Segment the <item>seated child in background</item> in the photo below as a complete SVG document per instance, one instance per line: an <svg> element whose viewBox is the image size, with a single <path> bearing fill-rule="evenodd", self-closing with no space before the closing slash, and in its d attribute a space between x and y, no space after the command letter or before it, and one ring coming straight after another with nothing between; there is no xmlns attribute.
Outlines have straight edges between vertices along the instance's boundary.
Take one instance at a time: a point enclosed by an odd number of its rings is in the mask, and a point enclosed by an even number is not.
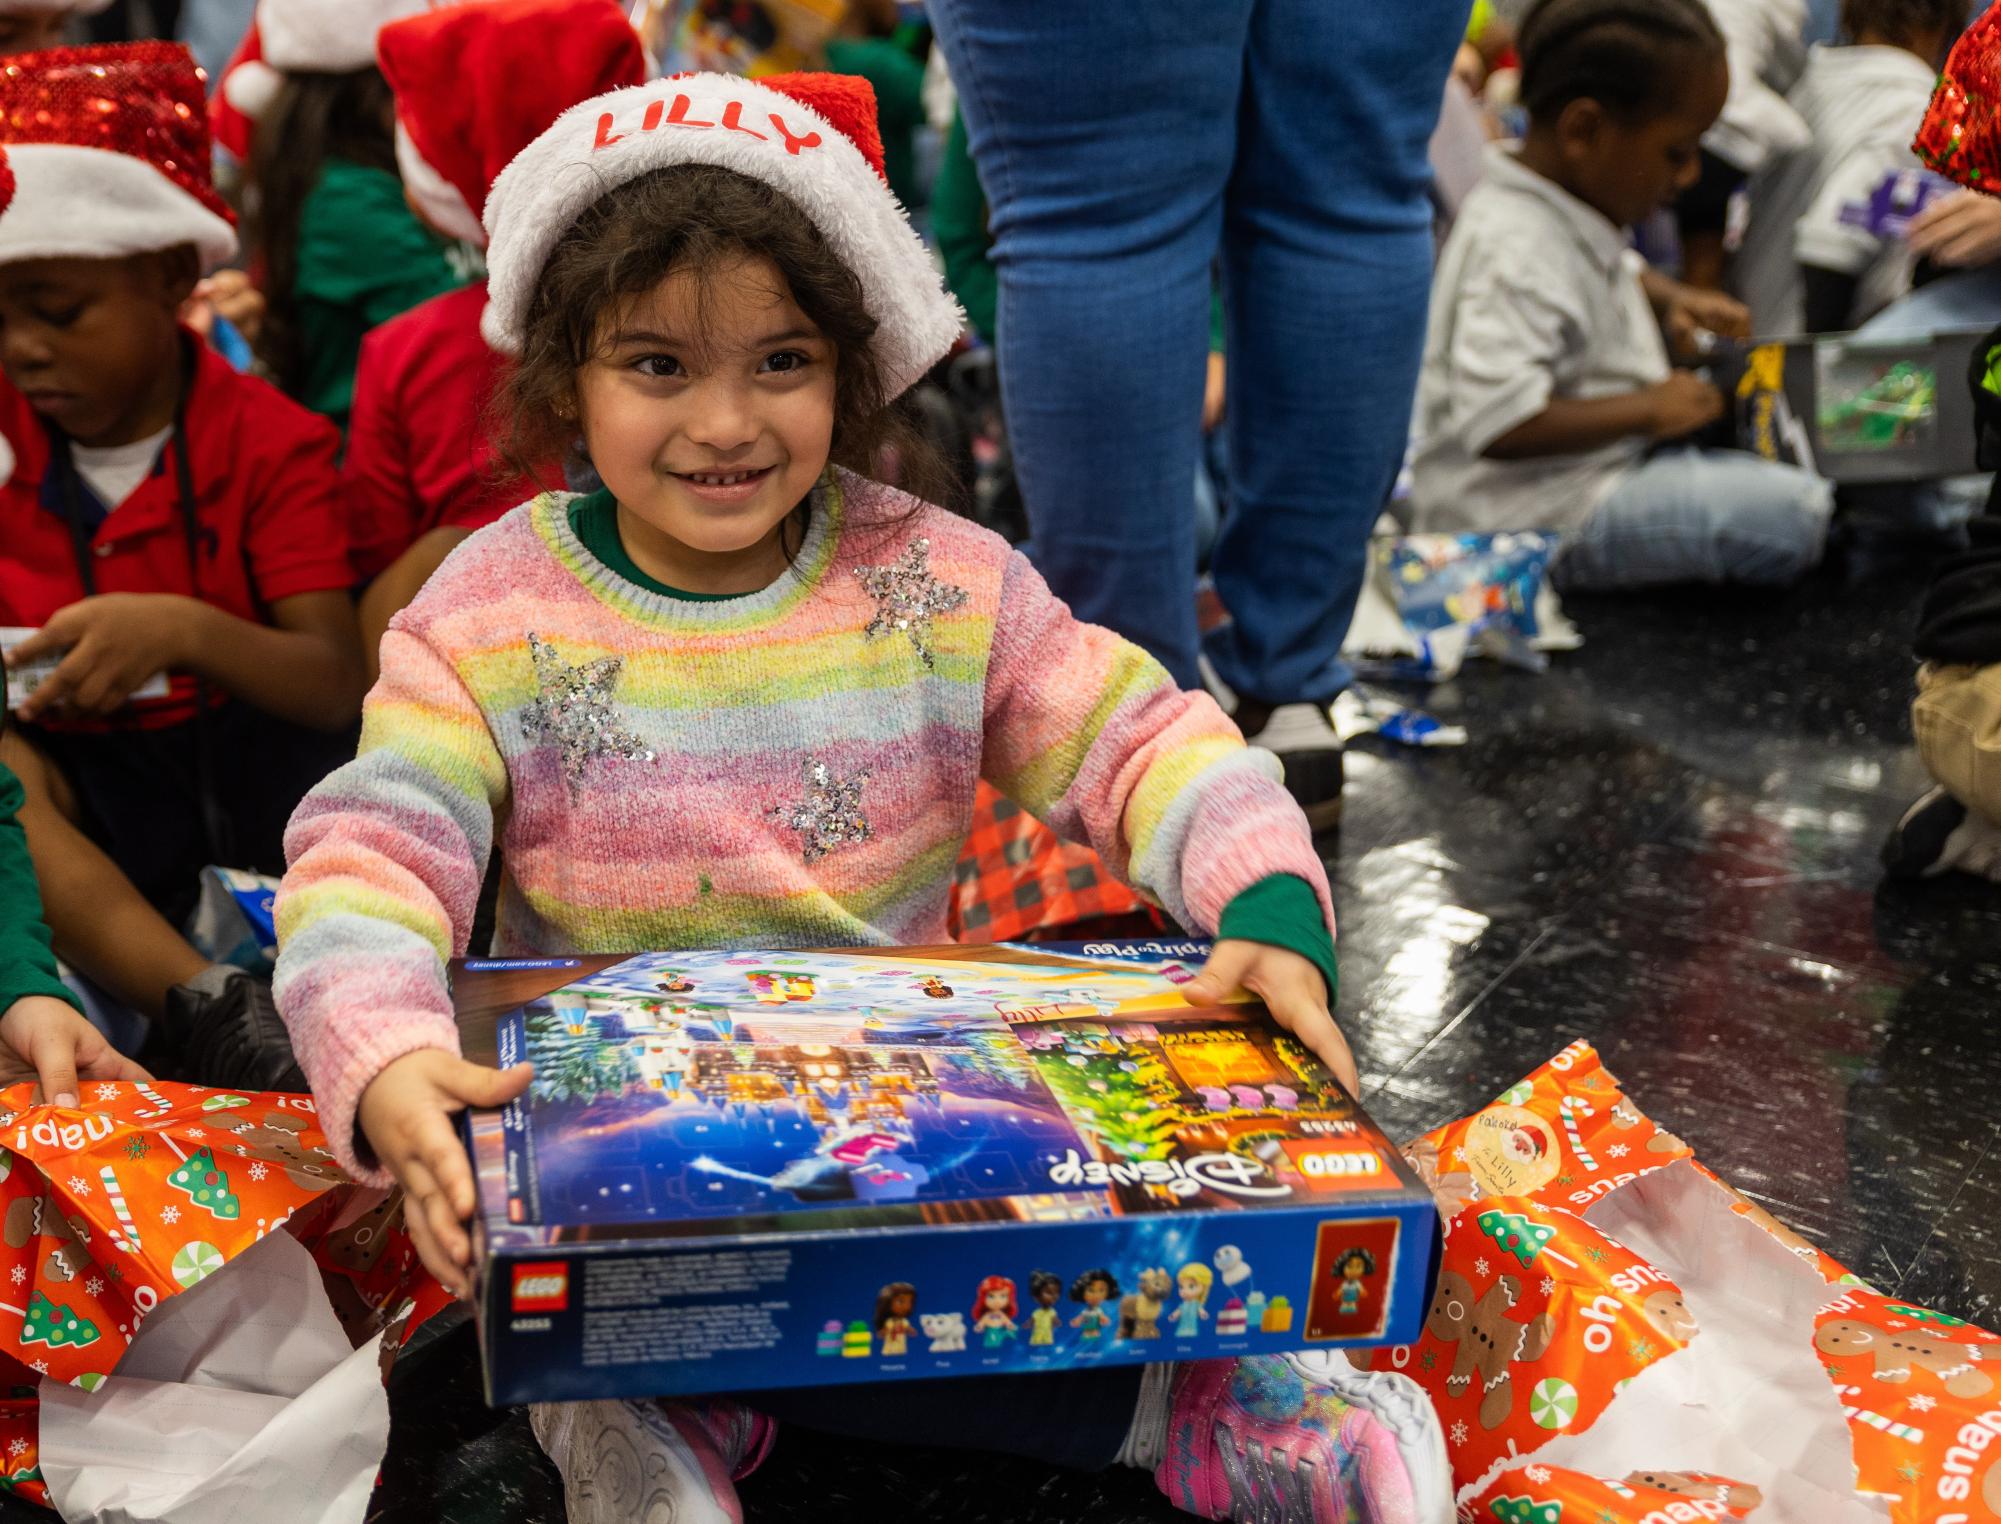
<svg viewBox="0 0 2001 1524"><path fill-rule="evenodd" d="M1810 129L1783 96L1796 82L1807 60L1805 0L1706 0L1725 42L1730 84L1723 110L1703 140L1701 174L1674 205L1682 249L1682 279L1707 290L1724 286L1726 230L1733 196L1768 161L1807 146Z"/></svg>
<svg viewBox="0 0 2001 1524"><path fill-rule="evenodd" d="M1662 330L1686 353L1698 328L1746 337L1746 314L1727 297L1693 291L1646 270L1629 246L1629 229L1696 179L1700 141L1726 98L1724 43L1699 0L1540 0L1521 27L1522 95L1531 122L1520 149L1492 148L1488 175L1467 199L1440 258L1416 408L1413 500L1420 529L1559 530L1564 538L1553 573L1561 586L1588 590L1685 582L1789 584L1819 560L1831 508L1831 489L1816 477L1739 452L1654 448L1693 435L1723 414L1722 394L1694 372L1671 369Z"/></svg>
<svg viewBox="0 0 2001 1524"><path fill-rule="evenodd" d="M1812 138L1804 149L1775 158L1749 183L1750 221L1729 275L1730 286L1750 307L1756 333L1775 336L1852 329L1910 289L1916 260L1905 241L1841 220L1845 207L1866 208L1875 190L1895 171L1920 167L1911 145L1929 103L1943 58L1966 18L1967 0L1843 0L1842 19L1849 46L1816 46L1788 101L1806 122Z"/></svg>
<svg viewBox="0 0 2001 1524"><path fill-rule="evenodd" d="M176 322L198 275L236 250L227 208L212 189L201 82L184 47L146 43L43 52L0 72L0 132L16 187L0 221L0 428L17 460L0 494L0 625L40 627L9 663L61 656L56 673L16 707L21 724L0 745L28 791L24 815L59 951L128 1006L157 1016L170 989L208 968L175 929L194 905L204 864L280 868L282 825L299 796L344 755L363 687L332 428L259 380L239 374ZM170 675L166 696L127 700L159 674Z"/></svg>
<svg viewBox="0 0 2001 1524"><path fill-rule="evenodd" d="M492 291L484 331L519 360L508 381L517 455L537 461L579 437L607 486L591 495L543 494L467 540L389 626L358 757L309 795L287 832L291 866L279 899L278 1001L342 1164L375 1184L402 1183L423 1261L455 1292L468 1289L472 1176L450 1114L521 1094L527 1068L500 1073L460 1058L444 960L465 952L489 854L505 846L495 950L506 955L734 945L889 945L943 940L948 887L982 776L1104 856L1195 930L1220 936L1194 998L1243 981L1352 1087L1355 1065L1329 1011L1335 976L1327 882L1306 823L1268 754L1252 751L1207 696L1178 691L1158 663L1107 630L1075 622L1026 559L988 532L867 477L912 448L891 404L957 341L962 319L883 179L871 91L851 76L695 74L606 95L562 117L502 174L487 200ZM1317 1518L1440 1518L1450 1507L1438 1425L1402 1380L1253 1359L1057 1375L769 1394L754 1413L731 1401L546 1404L531 1410L536 1433L564 1473L572 1521L630 1519L631 1504L590 1485L599 1456L633 1453L662 1517L740 1519L731 1483L769 1448L773 1414L893 1442L977 1443L1055 1462L1145 1465L1179 1506L1211 1518L1227 1515L1247 1450L1281 1470Z"/></svg>
<svg viewBox="0 0 2001 1524"><path fill-rule="evenodd" d="M375 65L375 40L382 24L430 8L420 0L260 0L256 23L262 80L270 100L255 99L234 72L224 83L235 101L256 104L245 188L246 238L268 305L258 343L258 353L284 392L344 427L349 412L360 345L367 330L427 299L464 285L472 265L464 252L420 222L408 206L398 174L390 90Z"/></svg>
<svg viewBox="0 0 2001 1524"><path fill-rule="evenodd" d="M60 978L41 908L34 870L19 816L25 797L19 781L5 765L0 763L0 1087L31 1077L39 1081L43 1097L60 1106L76 1106L80 1080L146 1080L152 1076L121 1054L82 1016L76 998Z"/></svg>
<svg viewBox="0 0 2001 1524"><path fill-rule="evenodd" d="M478 331L488 291L483 280L429 300L373 329L362 342L342 475L358 579L372 583L360 601L362 637L372 679L383 629L459 542L539 489L564 485L559 458L527 477L498 460L487 417L504 364ZM379 65L395 97L397 153L410 201L430 227L483 251L488 241L480 217L492 179L565 109L587 98L646 79L646 64L638 39L615 0L496 0L490 4L450 7L390 24L378 36Z"/></svg>
<svg viewBox="0 0 2001 1524"><path fill-rule="evenodd" d="M1893 878L1927 878L1958 871L2001 881L2001 478L1997 478L1984 511L1968 522L1969 548L1940 565L1923 606L1914 648L1922 663L1911 717L1917 752L1936 783L1905 812L1885 844L1882 860ZM2001 396L1987 381L2001 362L2001 329L1988 335L1972 385L1983 467L2001 465Z"/></svg>

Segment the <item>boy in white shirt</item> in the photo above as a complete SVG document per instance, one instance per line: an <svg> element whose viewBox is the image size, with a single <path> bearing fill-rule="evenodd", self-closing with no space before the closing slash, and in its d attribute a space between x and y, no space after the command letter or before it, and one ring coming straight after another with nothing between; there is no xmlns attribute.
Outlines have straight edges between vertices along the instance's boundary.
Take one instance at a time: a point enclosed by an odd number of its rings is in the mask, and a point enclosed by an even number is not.
<svg viewBox="0 0 2001 1524"><path fill-rule="evenodd" d="M1928 106L1945 53L1966 19L1966 0L1843 0L1842 19L1849 46L1816 46L1788 100L1810 128L1811 140L1804 149L1773 159L1748 185L1752 217L1731 270L1731 288L1749 304L1757 333L1778 335L1851 329L1909 291L1916 258L1902 238L1880 234L1843 215L1845 209L1866 210L1873 194L1895 172L1920 166L1910 145Z"/></svg>
<svg viewBox="0 0 2001 1524"><path fill-rule="evenodd" d="M1521 28L1522 96L1531 124L1519 152L1494 149L1486 180L1469 196L1444 250L1436 279L1417 408L1413 495L1420 529L1557 530L1565 536L1553 573L1562 587L1628 587L1692 581L1785 585L1818 561L1831 508L1831 489L1816 477L1739 452L1655 449L1693 434L1722 415L1724 398L1702 377L1671 368L1661 328L1686 347L1698 328L1747 335L1748 317L1735 301L1648 273L1629 248L1629 228L1696 180L1701 139L1719 114L1728 88L1724 43L1701 0L1539 0Z"/></svg>

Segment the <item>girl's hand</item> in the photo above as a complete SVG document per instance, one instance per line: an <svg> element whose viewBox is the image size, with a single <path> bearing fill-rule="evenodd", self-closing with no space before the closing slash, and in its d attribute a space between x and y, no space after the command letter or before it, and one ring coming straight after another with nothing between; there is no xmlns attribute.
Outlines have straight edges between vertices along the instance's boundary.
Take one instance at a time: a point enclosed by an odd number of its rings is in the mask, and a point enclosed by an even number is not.
<svg viewBox="0 0 2001 1524"><path fill-rule="evenodd" d="M1649 432L1655 440L1672 441L1697 432L1723 416L1727 405L1719 388L1691 371L1675 369L1667 380L1645 389L1650 418Z"/></svg>
<svg viewBox="0 0 2001 1524"><path fill-rule="evenodd" d="M424 1265L454 1296L470 1296L471 1239L464 1226L477 1204L469 1158L449 1118L464 1107L496 1108L522 1094L532 1078L532 1066L524 1063L504 1072L474 1064L441 1049L423 1049L399 1057L380 1071L364 1092L357 1110L357 1125L382 1166L395 1176L406 1192L405 1219Z"/></svg>
<svg viewBox="0 0 2001 1524"><path fill-rule="evenodd" d="M1930 205L1911 222L1906 239L1913 252L1947 266L1964 267L1985 265L2001 257L2001 200L1990 194L1968 190L1962 190Z"/></svg>
<svg viewBox="0 0 2001 1524"><path fill-rule="evenodd" d="M78 1106L79 1078L106 1081L146 1081L152 1078L149 1072L113 1048L106 1038L67 1002L46 996L27 996L17 1000L0 1015L0 1084L12 1084L29 1077L38 1079L43 1100L69 1109Z"/></svg>
<svg viewBox="0 0 2001 1524"><path fill-rule="evenodd" d="M1312 961L1286 949L1247 940L1218 941L1201 973L1181 989L1190 1004L1218 1001L1239 986L1261 997L1277 1022L1324 1061L1349 1095L1359 1097L1359 1074L1348 1044L1331 1016L1325 977Z"/></svg>

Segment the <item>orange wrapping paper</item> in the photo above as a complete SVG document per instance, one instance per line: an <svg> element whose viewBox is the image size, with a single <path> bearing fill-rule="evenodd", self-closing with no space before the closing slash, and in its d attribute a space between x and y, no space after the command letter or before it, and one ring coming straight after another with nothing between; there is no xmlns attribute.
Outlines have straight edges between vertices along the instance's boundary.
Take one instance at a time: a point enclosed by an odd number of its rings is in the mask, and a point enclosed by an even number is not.
<svg viewBox="0 0 2001 1524"><path fill-rule="evenodd" d="M356 1345L399 1319L384 1349L395 1347L451 1298L419 1265L401 1222L401 1197L355 1188L330 1158L309 1097L231 1092L165 1082L138 1083L87 1083L81 1106L72 1110L33 1104L31 1084L0 1090L0 1361L0 1386L0 1485L35 1502L47 1502L36 1460L36 1382L55 1379L90 1390L102 1382L159 1303L215 1272L269 1232L285 1226L313 1251L343 1324Z"/></svg>
<svg viewBox="0 0 2001 1524"><path fill-rule="evenodd" d="M1513 1521L1516 1500L1575 1504L1586 1520L1655 1517L1591 1498L1611 1484L1552 1467L1514 1466L1475 1488L1507 1456L1528 1457L1562 1431L1582 1432L1604 1414L1630 1380L1700 1336L1673 1281L1578 1215L1644 1176L1681 1163L1725 1194L1730 1212L1758 1226L1827 1286L1828 1299L1812 1320L1811 1341L1845 1417L1853 1451L1855 1493L1884 1499L1893 1524L2001 1524L2001 1338L1950 1316L1881 1295L1696 1163L1683 1143L1651 1122L1627 1098L1589 1045L1578 1042L1478 1113L1425 1134L1406 1151L1437 1193L1448 1223L1438 1293L1419 1343L1375 1352L1375 1367L1403 1370L1430 1391L1444 1424L1463 1519ZM1732 1483L1709 1503L1734 1510L1756 1505L1755 1490ZM1536 1471L1568 1480L1547 1496L1524 1484ZM1736 1512L1669 1512L1663 1518L1734 1517Z"/></svg>
<svg viewBox="0 0 2001 1524"><path fill-rule="evenodd" d="M1682 1524L1686 1521L1743 1519L1751 1515L1759 1500L1756 1490L1726 1479L1699 1473L1635 1472L1622 1479L1600 1478L1573 1471L1530 1464L1507 1472L1460 1509L1461 1518L1483 1524L1563 1524L1574 1519L1594 1524Z"/></svg>

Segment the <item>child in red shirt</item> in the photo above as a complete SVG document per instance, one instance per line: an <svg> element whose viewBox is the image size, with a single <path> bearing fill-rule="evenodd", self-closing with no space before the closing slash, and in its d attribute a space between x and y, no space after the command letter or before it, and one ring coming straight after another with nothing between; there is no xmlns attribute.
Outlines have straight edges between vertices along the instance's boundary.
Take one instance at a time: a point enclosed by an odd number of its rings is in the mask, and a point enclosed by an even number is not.
<svg viewBox="0 0 2001 1524"><path fill-rule="evenodd" d="M332 428L261 381L235 373L176 320L201 271L235 253L230 214L211 184L201 80L185 48L160 42L50 51L21 58L0 75L0 128L14 189L0 223L0 426L15 460L0 496L0 624L38 630L8 652L9 670L56 656L55 673L12 703L18 724L0 748L28 791L23 817L59 951L124 1002L157 1016L169 989L208 968L174 929L192 907L206 862L280 869L282 825L301 792L348 753L363 682ZM164 695L138 696L162 676Z"/></svg>
<svg viewBox="0 0 2001 1524"><path fill-rule="evenodd" d="M564 486L560 464L552 461L528 480L501 464L485 422L503 362L478 333L488 291L484 281L434 298L372 329L362 342L343 478L353 529L356 572L373 583L360 602L363 642L371 667L384 628L458 543L536 491ZM438 10L390 24L377 37L378 63L395 96L397 157L407 196L419 215L440 234L485 249L481 214L492 178L571 104L646 79L644 52L616 0L500 0L492 4Z"/></svg>

